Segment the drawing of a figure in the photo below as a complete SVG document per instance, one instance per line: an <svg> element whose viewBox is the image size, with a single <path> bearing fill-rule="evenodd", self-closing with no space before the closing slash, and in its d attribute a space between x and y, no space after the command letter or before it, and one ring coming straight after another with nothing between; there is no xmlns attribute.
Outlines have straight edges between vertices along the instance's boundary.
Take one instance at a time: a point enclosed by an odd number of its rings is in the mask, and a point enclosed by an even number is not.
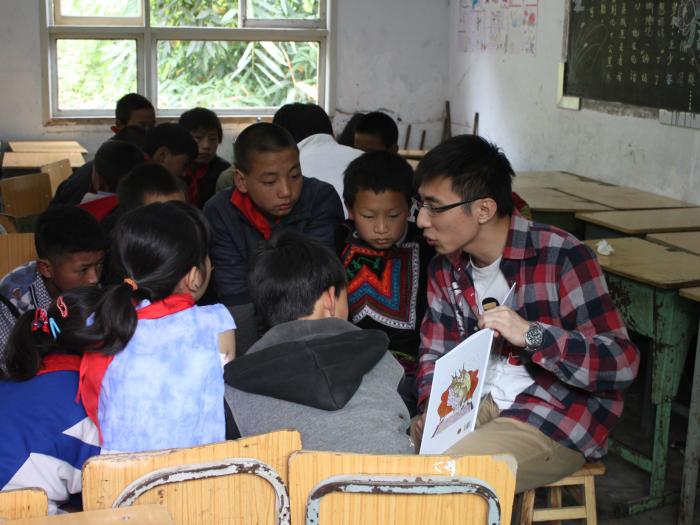
<svg viewBox="0 0 700 525"><path fill-rule="evenodd" d="M463 416L474 409L472 398L479 381L478 370L467 370L463 367L453 375L450 385L441 395L441 402L437 410L440 420L432 437L449 427Z"/></svg>

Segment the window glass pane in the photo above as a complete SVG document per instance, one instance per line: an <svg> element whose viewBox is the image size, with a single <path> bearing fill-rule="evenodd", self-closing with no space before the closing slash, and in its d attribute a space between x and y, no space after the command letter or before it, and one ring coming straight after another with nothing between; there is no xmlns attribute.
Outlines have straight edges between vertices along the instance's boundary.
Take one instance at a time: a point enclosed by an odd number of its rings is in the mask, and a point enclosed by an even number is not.
<svg viewBox="0 0 700 525"><path fill-rule="evenodd" d="M238 0L149 0L151 8L151 25L161 27L237 27L238 21Z"/></svg>
<svg viewBox="0 0 700 525"><path fill-rule="evenodd" d="M319 0L247 0L247 15L250 18L265 19L319 19Z"/></svg>
<svg viewBox="0 0 700 525"><path fill-rule="evenodd" d="M158 106L164 109L183 109L199 106L221 109L253 107L275 107L291 102L316 102L318 98L318 67L319 45L315 42L234 42L212 41L159 41L157 45L158 69Z"/></svg>
<svg viewBox="0 0 700 525"><path fill-rule="evenodd" d="M58 39L57 47L58 109L63 110L90 109L113 109L117 100L124 94L137 91L137 75L136 44L135 40L98 40Z"/></svg>
<svg viewBox="0 0 700 525"><path fill-rule="evenodd" d="M141 16L141 0L53 0L60 2L61 16L103 17L137 17Z"/></svg>

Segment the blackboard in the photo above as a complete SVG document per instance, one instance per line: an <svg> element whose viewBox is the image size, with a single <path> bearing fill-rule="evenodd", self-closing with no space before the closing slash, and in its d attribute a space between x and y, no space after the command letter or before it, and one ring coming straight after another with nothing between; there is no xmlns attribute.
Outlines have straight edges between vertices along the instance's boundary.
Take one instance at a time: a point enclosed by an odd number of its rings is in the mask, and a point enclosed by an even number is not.
<svg viewBox="0 0 700 525"><path fill-rule="evenodd" d="M592 99L685 112L700 113L700 0L571 0L569 8L568 49L564 85L565 94Z"/></svg>

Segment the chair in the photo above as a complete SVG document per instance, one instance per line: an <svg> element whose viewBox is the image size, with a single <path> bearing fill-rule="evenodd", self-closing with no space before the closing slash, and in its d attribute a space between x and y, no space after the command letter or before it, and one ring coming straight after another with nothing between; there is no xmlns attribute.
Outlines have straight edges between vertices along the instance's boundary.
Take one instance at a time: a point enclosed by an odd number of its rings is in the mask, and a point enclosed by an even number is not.
<svg viewBox="0 0 700 525"><path fill-rule="evenodd" d="M48 208L49 203L51 199L51 186L49 174L44 173L36 173L32 174L24 175L0 179L0 193L2 197L4 205L4 211L18 219L30 216L38 215Z"/></svg>
<svg viewBox="0 0 700 525"><path fill-rule="evenodd" d="M160 505L140 505L134 507L115 509L104 509L93 511L84 511L15 520L11 521L11 525L121 525L131 524L136 525L172 525L173 521L166 508Z"/></svg>
<svg viewBox="0 0 700 525"><path fill-rule="evenodd" d="M2 279L5 275L16 267L36 259L37 257L34 241L34 234L30 233L10 233L5 235L0 235L0 279Z"/></svg>
<svg viewBox="0 0 700 525"><path fill-rule="evenodd" d="M292 522L296 525L306 524L393 523L409 524L440 523L460 523L460 525L509 524L515 487L515 462L511 456L414 456L376 455L307 451L302 451L291 454L289 462L289 485L292 508Z"/></svg>
<svg viewBox="0 0 700 525"><path fill-rule="evenodd" d="M69 162L68 159L63 159L47 164L41 167L41 172L49 175L51 195L52 199L60 184L72 175L73 171Z"/></svg>
<svg viewBox="0 0 700 525"><path fill-rule="evenodd" d="M0 491L0 522L5 519L10 520L25 518L31 518L45 516L48 514L48 497L44 490L37 488L29 488L25 489Z"/></svg>
<svg viewBox="0 0 700 525"><path fill-rule="evenodd" d="M141 504L158 503L166 506L176 524L223 523L289 523L289 496L285 485L288 475L287 461L292 452L301 449L301 436L296 430L282 430L271 433L197 447L138 453L111 454L90 458L83 467L83 502L85 510Z"/></svg>
<svg viewBox="0 0 700 525"><path fill-rule="evenodd" d="M17 226L16 219L10 215L2 213L0 213L0 233L17 233L18 229Z"/></svg>
<svg viewBox="0 0 700 525"><path fill-rule="evenodd" d="M560 525L560 520L583 519L587 525L597 525L595 486L595 476L605 474L605 465L601 462L586 463L576 472L556 482L541 488L548 491L547 499L549 506L545 508L534 508L536 489L525 491L522 496L522 506L519 525L530 525L534 522L547 521L556 525ZM583 505L562 507L562 494L560 489L564 486L578 486L582 488Z"/></svg>

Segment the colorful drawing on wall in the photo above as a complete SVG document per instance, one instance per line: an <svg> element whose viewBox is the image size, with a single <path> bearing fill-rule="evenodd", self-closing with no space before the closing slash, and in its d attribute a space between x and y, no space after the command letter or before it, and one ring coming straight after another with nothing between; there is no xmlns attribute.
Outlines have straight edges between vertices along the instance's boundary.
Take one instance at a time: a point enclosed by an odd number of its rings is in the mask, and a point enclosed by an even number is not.
<svg viewBox="0 0 700 525"><path fill-rule="evenodd" d="M458 30L458 46L460 51L469 52L501 52L511 54L536 54L536 44L539 0L460 0Z"/></svg>

